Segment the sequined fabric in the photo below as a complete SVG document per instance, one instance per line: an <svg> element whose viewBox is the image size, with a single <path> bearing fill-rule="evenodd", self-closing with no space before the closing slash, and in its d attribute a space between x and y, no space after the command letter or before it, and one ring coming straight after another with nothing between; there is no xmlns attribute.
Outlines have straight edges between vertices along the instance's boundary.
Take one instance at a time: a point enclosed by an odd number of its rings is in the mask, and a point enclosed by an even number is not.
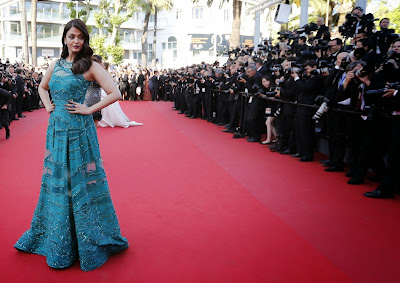
<svg viewBox="0 0 400 283"><path fill-rule="evenodd" d="M100 85L96 82L92 82L88 88L85 99L85 104L89 107L97 103L101 100L101 89ZM92 114L94 121L100 121L102 118L101 110Z"/></svg>
<svg viewBox="0 0 400 283"><path fill-rule="evenodd" d="M42 255L46 257L48 265L54 268L64 268L70 266L78 259L82 270L89 271L99 267L105 263L109 255L122 251L128 247L128 242L121 234L116 214L110 197L108 185L100 154L96 131L92 117L88 115L70 114L63 108L69 99L80 103L84 102L85 95L90 82L85 80L82 75L73 75L71 71L71 64L62 59L55 66L49 85L56 108L50 115L47 132L46 149L40 196L31 224L31 228L23 234L14 247L19 250Z"/></svg>

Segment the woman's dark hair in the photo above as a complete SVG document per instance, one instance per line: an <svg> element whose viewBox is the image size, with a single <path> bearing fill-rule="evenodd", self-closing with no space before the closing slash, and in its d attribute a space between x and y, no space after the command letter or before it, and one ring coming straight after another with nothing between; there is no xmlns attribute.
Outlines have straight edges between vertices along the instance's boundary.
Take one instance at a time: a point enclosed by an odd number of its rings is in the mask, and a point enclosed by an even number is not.
<svg viewBox="0 0 400 283"><path fill-rule="evenodd" d="M102 63L102 57L99 55L95 55L97 54L94 55L90 58L94 61L95 61L100 64Z"/></svg>
<svg viewBox="0 0 400 283"><path fill-rule="evenodd" d="M262 83L262 79L265 79L269 81L270 82L270 86L269 86L270 88L274 86L275 84L271 77L268 75L264 75L263 77L262 75L261 81Z"/></svg>
<svg viewBox="0 0 400 283"><path fill-rule="evenodd" d="M89 33L85 23L79 19L73 19L67 23L64 29L62 37L62 41L63 49L61 54L61 58L65 59L69 55L67 46L64 40L68 31L73 27L78 29L82 32L84 39L84 44L82 50L78 53L74 59L73 64L71 69L74 75L81 74L87 71L91 66L92 62L90 58L93 54L93 50L89 47Z"/></svg>

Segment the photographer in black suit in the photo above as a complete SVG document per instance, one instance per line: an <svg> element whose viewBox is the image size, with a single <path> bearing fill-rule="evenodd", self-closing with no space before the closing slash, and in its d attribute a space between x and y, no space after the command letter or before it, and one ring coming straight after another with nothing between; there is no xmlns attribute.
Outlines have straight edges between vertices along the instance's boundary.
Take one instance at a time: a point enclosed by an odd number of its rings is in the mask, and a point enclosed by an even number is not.
<svg viewBox="0 0 400 283"><path fill-rule="evenodd" d="M313 38L318 39L319 39L323 37L325 32L329 32L329 28L324 24L324 18L320 17L317 20L318 29L317 32L316 36Z"/></svg>
<svg viewBox="0 0 400 283"><path fill-rule="evenodd" d="M152 85L152 101L157 101L159 100L160 90L160 77L158 71L154 71L154 74L152 78L151 77Z"/></svg>
<svg viewBox="0 0 400 283"><path fill-rule="evenodd" d="M398 38L398 35L396 34L394 29L389 29L390 20L387 18L382 18L379 23L380 29L380 31L378 31L371 36L372 41L373 40L374 44L374 48L376 52L379 63L381 63L382 62L384 57L387 53L392 42Z"/></svg>
<svg viewBox="0 0 400 283"><path fill-rule="evenodd" d="M6 90L2 88L0 88L0 130L3 126L4 127L6 132L6 139L10 139L10 134L9 123L10 125L9 118L9 114L11 102L11 94ZM2 77L1 73L0 76Z"/></svg>
<svg viewBox="0 0 400 283"><path fill-rule="evenodd" d="M312 118L315 113L315 109L298 105L295 117L295 129L297 148L297 154L294 155L300 158L300 162L308 162L313 160L314 150L314 142L315 122ZM320 74L315 72L317 68L317 64L313 59L304 63L304 71L303 79L299 81L299 84L297 96L297 102L301 104L313 105L315 103L315 99L323 94L323 87L324 77Z"/></svg>
<svg viewBox="0 0 400 283"><path fill-rule="evenodd" d="M25 96L25 84L23 79L21 75L22 75L22 71L19 67L16 71L17 76L15 78L17 90L16 88L17 95L16 102L16 111L18 115L18 118L25 118L26 116L22 114L22 109L23 103Z"/></svg>

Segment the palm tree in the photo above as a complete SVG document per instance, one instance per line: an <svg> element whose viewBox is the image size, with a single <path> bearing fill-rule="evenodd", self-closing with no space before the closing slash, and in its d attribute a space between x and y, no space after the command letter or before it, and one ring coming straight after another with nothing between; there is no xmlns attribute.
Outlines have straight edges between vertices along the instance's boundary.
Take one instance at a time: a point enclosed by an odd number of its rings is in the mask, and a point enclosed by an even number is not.
<svg viewBox="0 0 400 283"><path fill-rule="evenodd" d="M24 0L20 0L20 8L21 18L20 22L21 26L21 32L23 40L22 48L23 58L26 64L29 64L29 54L28 35L27 28L26 9L25 2Z"/></svg>
<svg viewBox="0 0 400 283"><path fill-rule="evenodd" d="M37 64L37 24L36 20L37 16L37 0L32 0L31 5L31 35L32 55L32 63L35 67Z"/></svg>
<svg viewBox="0 0 400 283"><path fill-rule="evenodd" d="M154 27L153 40L152 51L153 55L152 60L152 66L155 67L156 67L156 43L157 39L156 35L157 31L157 21L158 11L161 10L169 10L172 8L173 4L171 0L153 0L154 6Z"/></svg>
<svg viewBox="0 0 400 283"><path fill-rule="evenodd" d="M141 0L140 5L145 13L145 16L143 28L143 33L141 41L142 47L142 67L147 67L147 59L148 43L147 39L148 35L148 27L151 14L154 14L154 27L153 42L152 51L153 53L152 64L154 68L156 64L156 43L157 21L158 10L167 10L171 9L173 5L172 0Z"/></svg>

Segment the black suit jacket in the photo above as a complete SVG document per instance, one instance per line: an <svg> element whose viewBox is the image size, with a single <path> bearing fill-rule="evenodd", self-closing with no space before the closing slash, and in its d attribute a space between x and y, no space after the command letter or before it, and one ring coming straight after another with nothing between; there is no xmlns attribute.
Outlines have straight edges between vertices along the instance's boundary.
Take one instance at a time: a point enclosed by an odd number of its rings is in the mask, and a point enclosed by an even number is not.
<svg viewBox="0 0 400 283"><path fill-rule="evenodd" d="M152 88L155 89L159 89L160 85L160 81L158 77L154 75L153 76L151 79L152 83Z"/></svg>
<svg viewBox="0 0 400 283"><path fill-rule="evenodd" d="M145 78L143 74L139 74L137 81L137 85L141 87L143 87L144 82Z"/></svg>
<svg viewBox="0 0 400 283"><path fill-rule="evenodd" d="M21 76L19 75L17 75L15 79L16 81L16 93L20 96L24 95L24 82Z"/></svg>

